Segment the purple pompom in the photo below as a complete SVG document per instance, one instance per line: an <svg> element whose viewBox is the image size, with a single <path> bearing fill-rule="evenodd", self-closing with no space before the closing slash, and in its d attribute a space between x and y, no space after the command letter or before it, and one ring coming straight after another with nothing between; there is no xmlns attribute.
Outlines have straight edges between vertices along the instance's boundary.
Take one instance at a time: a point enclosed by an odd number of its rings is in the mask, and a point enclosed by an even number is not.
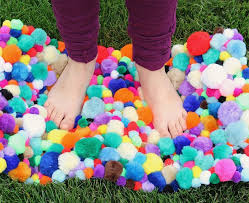
<svg viewBox="0 0 249 203"><path fill-rule="evenodd" d="M1 110L6 106L8 105L8 102L5 97L0 94L0 110Z"/></svg>
<svg viewBox="0 0 249 203"><path fill-rule="evenodd" d="M103 113L98 115L94 118L94 122L98 125L107 124L111 119L111 118L107 113Z"/></svg>
<svg viewBox="0 0 249 203"><path fill-rule="evenodd" d="M126 185L126 181L125 177L121 176L120 176L117 181L116 184L119 186L125 186Z"/></svg>
<svg viewBox="0 0 249 203"><path fill-rule="evenodd" d="M187 96L193 93L194 91L195 93L195 88L186 80L184 80L180 86L178 90L181 95L186 96Z"/></svg>
<svg viewBox="0 0 249 203"><path fill-rule="evenodd" d="M190 134L197 135L197 136L200 135L201 132L204 128L203 124L201 122L199 125L191 129L190 130Z"/></svg>
<svg viewBox="0 0 249 203"><path fill-rule="evenodd" d="M213 145L212 141L210 141L212 140L206 137L197 137L191 144L191 146L197 149L198 150L202 150L204 153L212 149Z"/></svg>
<svg viewBox="0 0 249 203"><path fill-rule="evenodd" d="M221 121L224 126L226 126L230 123L235 122L239 120L242 114L242 111L236 102L232 101L228 101L223 103L222 103L218 111L218 117L220 121Z"/></svg>
<svg viewBox="0 0 249 203"><path fill-rule="evenodd" d="M93 176L97 178L104 178L105 171L105 167L101 164L98 164L94 169L94 175Z"/></svg>
<svg viewBox="0 0 249 203"><path fill-rule="evenodd" d="M0 117L0 130L1 130L5 133L12 133L15 127L15 121L13 117L10 115L5 113L1 116Z"/></svg>
<svg viewBox="0 0 249 203"><path fill-rule="evenodd" d="M237 171L236 171L233 176L232 179L233 182L236 183L240 182L241 178L241 174Z"/></svg>
<svg viewBox="0 0 249 203"><path fill-rule="evenodd" d="M160 150L158 146L153 144L147 144L145 147L146 154L147 153L154 153L158 155L159 157L160 155Z"/></svg>

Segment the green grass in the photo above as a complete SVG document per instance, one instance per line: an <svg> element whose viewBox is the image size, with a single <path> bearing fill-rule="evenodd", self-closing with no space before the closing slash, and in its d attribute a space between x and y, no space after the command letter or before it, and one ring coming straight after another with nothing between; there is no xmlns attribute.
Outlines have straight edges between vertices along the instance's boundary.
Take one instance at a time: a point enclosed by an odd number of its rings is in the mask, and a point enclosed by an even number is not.
<svg viewBox="0 0 249 203"><path fill-rule="evenodd" d="M4 175L0 175L0 202L81 202L86 201L91 202L95 201L108 202L112 200L116 202L181 202L248 202L249 198L248 191L249 185L245 183L236 184L228 183L223 183L216 186L203 186L197 189L183 190L174 194L162 194L155 191L151 193L136 192L123 188L118 188L112 183L101 180L80 181L74 180L67 181L65 184L43 186L26 185L12 181ZM237 28L243 35L248 46L249 43L249 2L240 0L179 0L177 14L177 28L173 40L173 44L178 43L184 43L189 35L194 31L203 30L211 32L218 26ZM6 19L20 18L26 24L45 29L50 36L59 39L60 37L53 14L49 0L0 0L0 24ZM101 8L100 17L101 29L99 35L99 44L106 46L112 46L117 49L130 42L127 32L127 11L125 7L125 0L101 0Z"/></svg>

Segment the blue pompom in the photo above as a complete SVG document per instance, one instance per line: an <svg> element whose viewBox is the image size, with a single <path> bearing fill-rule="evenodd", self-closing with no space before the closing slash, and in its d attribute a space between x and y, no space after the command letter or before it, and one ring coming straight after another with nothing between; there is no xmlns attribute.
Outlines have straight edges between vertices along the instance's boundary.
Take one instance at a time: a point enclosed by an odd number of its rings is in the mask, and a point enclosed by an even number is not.
<svg viewBox="0 0 249 203"><path fill-rule="evenodd" d="M118 66L125 66L127 69L128 66L126 65L128 64L123 61L122 61L118 63Z"/></svg>
<svg viewBox="0 0 249 203"><path fill-rule="evenodd" d="M9 81L10 80L12 79L12 73L10 72L4 72L5 79Z"/></svg>
<svg viewBox="0 0 249 203"><path fill-rule="evenodd" d="M122 88L126 88L127 87L126 84L124 80L120 78L121 79L114 79L109 82L108 88L112 91L113 95L114 95L116 91Z"/></svg>
<svg viewBox="0 0 249 203"><path fill-rule="evenodd" d="M22 31L20 30L15 29L11 29L10 31L10 35L13 37L17 38L22 35Z"/></svg>
<svg viewBox="0 0 249 203"><path fill-rule="evenodd" d="M18 62L14 64L13 67L12 71L11 75L12 73L12 79L13 77L16 81L20 82L18 81L22 81L26 80L27 76L28 78L29 73L28 69L26 65L20 62Z"/></svg>
<svg viewBox="0 0 249 203"><path fill-rule="evenodd" d="M124 107L126 107L131 106L135 108L134 104L132 103L134 102L126 102L125 104L124 102Z"/></svg>
<svg viewBox="0 0 249 203"><path fill-rule="evenodd" d="M137 154L136 152L135 159L134 157L133 162L137 162L142 165L146 160L147 159L145 154L144 154L140 152L138 152Z"/></svg>
<svg viewBox="0 0 249 203"><path fill-rule="evenodd" d="M173 188L174 192L177 192L179 190L179 186L176 180L175 180L169 185Z"/></svg>
<svg viewBox="0 0 249 203"><path fill-rule="evenodd" d="M215 117L216 119L217 117L217 113L219 108L221 104L220 102L214 102L216 103L212 103L208 104L208 106L209 114Z"/></svg>
<svg viewBox="0 0 249 203"><path fill-rule="evenodd" d="M198 99L200 103L205 100L205 97L201 96L200 95Z"/></svg>
<svg viewBox="0 0 249 203"><path fill-rule="evenodd" d="M195 56L194 59L197 63L202 63L203 62L203 58L202 55L198 55L200 56Z"/></svg>
<svg viewBox="0 0 249 203"><path fill-rule="evenodd" d="M134 87L134 82L127 80L125 80L126 86L129 87Z"/></svg>
<svg viewBox="0 0 249 203"><path fill-rule="evenodd" d="M228 43L227 47L227 51L234 57L238 58L238 59L245 56L246 54L246 46L244 42L240 40L232 40Z"/></svg>
<svg viewBox="0 0 249 203"><path fill-rule="evenodd" d="M43 29L39 28L36 28L31 34L31 38L32 36L35 41L35 44L41 45L45 44L47 38L47 34L46 33Z"/></svg>
<svg viewBox="0 0 249 203"><path fill-rule="evenodd" d="M175 146L175 150L176 154L180 154L184 146L189 146L191 142L190 141L189 139L184 136L179 136L173 139L173 141Z"/></svg>
<svg viewBox="0 0 249 203"><path fill-rule="evenodd" d="M163 191L164 187L166 186L166 182L161 172L159 170L158 172L154 172L148 175L148 180L157 187L158 187L158 188L160 192Z"/></svg>
<svg viewBox="0 0 249 203"><path fill-rule="evenodd" d="M247 68L242 71L242 75L244 79L249 79L249 68Z"/></svg>
<svg viewBox="0 0 249 203"><path fill-rule="evenodd" d="M12 156L5 155L4 158L6 162L7 166L7 167L4 172L5 173L7 173L12 170L18 167L18 165L20 161L17 155L16 154Z"/></svg>
<svg viewBox="0 0 249 203"><path fill-rule="evenodd" d="M33 74L30 72L29 73L29 74L27 78L26 79L27 82L33 82L34 78Z"/></svg>
<svg viewBox="0 0 249 203"><path fill-rule="evenodd" d="M244 169L240 166L236 166L236 171L237 171L241 173L241 171Z"/></svg>
<svg viewBox="0 0 249 203"><path fill-rule="evenodd" d="M111 147L106 147L102 149L99 155L99 159L102 161L107 161L105 162L112 161L110 160L116 161L120 160L120 156L116 149Z"/></svg>
<svg viewBox="0 0 249 203"><path fill-rule="evenodd" d="M9 106L5 106L3 109L3 112L8 113L10 114L14 112L13 108L12 107L8 105Z"/></svg>
<svg viewBox="0 0 249 203"><path fill-rule="evenodd" d="M125 127L127 127L130 122L129 119L123 117L122 120L121 120Z"/></svg>
<svg viewBox="0 0 249 203"><path fill-rule="evenodd" d="M58 168L58 158L60 154L55 152L48 152L44 154L41 159L40 164L40 172L44 175L51 177L55 170L56 171Z"/></svg>
<svg viewBox="0 0 249 203"><path fill-rule="evenodd" d="M78 122L82 117L83 116L80 115L76 116L74 124L74 127L72 128L76 128L78 124Z"/></svg>
<svg viewBox="0 0 249 203"><path fill-rule="evenodd" d="M188 95L185 99L183 105L184 108L187 112L192 111L190 112L195 112L195 110L199 108L200 104L200 103L197 97L193 95Z"/></svg>
<svg viewBox="0 0 249 203"><path fill-rule="evenodd" d="M142 166L137 162L130 162L126 164L126 179L131 179L135 181L140 181L144 176L144 170Z"/></svg>
<svg viewBox="0 0 249 203"><path fill-rule="evenodd" d="M66 176L62 171L58 169L59 170L54 171L53 175L52 173L52 178L53 182L60 182L61 183L65 181L66 177Z"/></svg>

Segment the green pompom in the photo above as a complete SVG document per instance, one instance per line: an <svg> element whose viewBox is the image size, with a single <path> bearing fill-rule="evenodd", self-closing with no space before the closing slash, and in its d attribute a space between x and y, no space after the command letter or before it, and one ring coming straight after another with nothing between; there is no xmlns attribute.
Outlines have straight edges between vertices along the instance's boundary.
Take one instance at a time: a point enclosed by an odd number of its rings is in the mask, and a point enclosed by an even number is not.
<svg viewBox="0 0 249 203"><path fill-rule="evenodd" d="M100 85L92 85L88 87L87 90L87 94L90 100L92 97L96 97L101 98L102 96L102 86Z"/></svg>
<svg viewBox="0 0 249 203"><path fill-rule="evenodd" d="M14 45L12 44L17 45L18 44L18 40L14 37L9 37L11 38L7 41L7 45Z"/></svg>
<svg viewBox="0 0 249 203"><path fill-rule="evenodd" d="M189 58L186 53L180 53L176 55L173 60L173 66L174 68L178 68L179 70L184 71L186 70L189 64Z"/></svg>
<svg viewBox="0 0 249 203"><path fill-rule="evenodd" d="M124 166L125 168L125 166L129 161L129 160L122 158L118 161Z"/></svg>
<svg viewBox="0 0 249 203"><path fill-rule="evenodd" d="M31 71L33 76L34 76L35 79L46 80L47 76L48 76L48 72L46 64L42 62L38 62L38 63L32 65Z"/></svg>
<svg viewBox="0 0 249 203"><path fill-rule="evenodd" d="M53 130L55 129L59 129L58 128L54 121L50 120L46 122L46 132L48 133Z"/></svg>
<svg viewBox="0 0 249 203"><path fill-rule="evenodd" d="M217 144L226 144L225 131L223 129L219 129L214 131L210 134L211 141L214 142L212 143L216 145Z"/></svg>
<svg viewBox="0 0 249 203"><path fill-rule="evenodd" d="M118 66L117 70L120 74L124 74L127 70L125 66L121 65L119 66Z"/></svg>
<svg viewBox="0 0 249 203"><path fill-rule="evenodd" d="M30 165L30 166L35 167L35 166L39 166L41 158L41 156L39 155L35 156L34 156L29 159Z"/></svg>
<svg viewBox="0 0 249 203"><path fill-rule="evenodd" d="M118 61L121 62L125 62L128 66L130 64L131 60L129 57L125 56L124 56Z"/></svg>
<svg viewBox="0 0 249 203"><path fill-rule="evenodd" d="M205 64L208 65L214 63L218 60L220 55L220 51L212 48L210 48L206 53L202 55L203 59Z"/></svg>
<svg viewBox="0 0 249 203"><path fill-rule="evenodd" d="M38 99L37 100L37 104L41 106L43 106L45 103L48 97L46 94L40 94Z"/></svg>
<svg viewBox="0 0 249 203"><path fill-rule="evenodd" d="M26 111L26 107L24 102L21 98L17 97L13 97L9 102L9 105L12 107L14 111L20 113L24 113Z"/></svg>
<svg viewBox="0 0 249 203"><path fill-rule="evenodd" d="M240 160L238 157L233 156L232 158L231 158L236 166L240 166L241 165Z"/></svg>
<svg viewBox="0 0 249 203"><path fill-rule="evenodd" d="M105 109L107 112L113 109L113 105L110 103L106 104L105 105Z"/></svg>
<svg viewBox="0 0 249 203"><path fill-rule="evenodd" d="M10 135L8 134L4 134L4 138L8 140L10 137Z"/></svg>
<svg viewBox="0 0 249 203"><path fill-rule="evenodd" d="M11 22L11 29L14 29L21 30L23 26L24 25L22 21L18 19L12 19Z"/></svg>
<svg viewBox="0 0 249 203"><path fill-rule="evenodd" d="M141 127L146 126L144 122L145 121L139 120L135 123L139 126L137 127Z"/></svg>
<svg viewBox="0 0 249 203"><path fill-rule="evenodd" d="M216 173L212 173L210 177L210 183L214 184L218 184L220 181L220 180L217 174Z"/></svg>
<svg viewBox="0 0 249 203"><path fill-rule="evenodd" d="M180 154L180 163L183 165L185 162L194 160L197 155L197 150L195 148L188 146L184 146L182 150L182 154Z"/></svg>
<svg viewBox="0 0 249 203"><path fill-rule="evenodd" d="M26 100L30 100L32 97L32 93L31 88L27 85L22 85L24 86L20 86L20 96Z"/></svg>
<svg viewBox="0 0 249 203"><path fill-rule="evenodd" d="M160 153L165 156L173 154L175 151L175 146L173 140L173 139L166 137L162 138L161 137L158 143L158 147L160 148Z"/></svg>
<svg viewBox="0 0 249 203"><path fill-rule="evenodd" d="M189 168L185 167L181 169L176 175L176 179L180 187L180 188L185 189L189 189L192 185L193 174L191 169Z"/></svg>
<svg viewBox="0 0 249 203"><path fill-rule="evenodd" d="M83 117L78 121L78 125L82 128L84 128L88 126L88 122L85 117Z"/></svg>
<svg viewBox="0 0 249 203"><path fill-rule="evenodd" d="M137 147L140 147L142 145L142 141L139 135L135 135L131 137L132 144Z"/></svg>
<svg viewBox="0 0 249 203"><path fill-rule="evenodd" d="M103 83L103 79L105 78L101 75L98 75L97 77L97 81L98 85L102 85Z"/></svg>
<svg viewBox="0 0 249 203"><path fill-rule="evenodd" d="M21 35L19 38L19 40L17 44L20 49L25 52L29 51L34 45L35 43L34 39L29 35Z"/></svg>
<svg viewBox="0 0 249 203"><path fill-rule="evenodd" d="M16 135L12 135L9 139L8 142L8 146L12 147L16 152L17 155L24 153L25 149L25 137L19 134L14 134Z"/></svg>
<svg viewBox="0 0 249 203"><path fill-rule="evenodd" d="M42 151L47 151L48 149L52 144L50 141L46 140L42 140L41 145Z"/></svg>
<svg viewBox="0 0 249 203"><path fill-rule="evenodd" d="M55 46L58 50L58 40L53 38L53 40L52 38L49 44L50 45Z"/></svg>
<svg viewBox="0 0 249 203"><path fill-rule="evenodd" d="M232 155L232 148L229 146L225 144L223 144L221 145L215 146L213 150L215 160L216 159L223 159L231 157L229 156Z"/></svg>
<svg viewBox="0 0 249 203"><path fill-rule="evenodd" d="M104 139L104 145L108 146L106 147L111 147L116 148L121 144L122 140L121 136L116 133L107 133L103 135Z"/></svg>
<svg viewBox="0 0 249 203"><path fill-rule="evenodd" d="M61 144L52 144L47 150L47 152L54 152L61 153L64 148Z"/></svg>
<svg viewBox="0 0 249 203"><path fill-rule="evenodd" d="M249 93L244 93L240 94L237 98L236 96L236 102L240 107L243 111L244 110L249 109Z"/></svg>
<svg viewBox="0 0 249 203"><path fill-rule="evenodd" d="M75 147L75 151L77 155L81 158L94 158L92 159L98 158L98 157L101 147L102 144L100 140L94 137L90 138L86 138L82 139L77 142L76 141Z"/></svg>

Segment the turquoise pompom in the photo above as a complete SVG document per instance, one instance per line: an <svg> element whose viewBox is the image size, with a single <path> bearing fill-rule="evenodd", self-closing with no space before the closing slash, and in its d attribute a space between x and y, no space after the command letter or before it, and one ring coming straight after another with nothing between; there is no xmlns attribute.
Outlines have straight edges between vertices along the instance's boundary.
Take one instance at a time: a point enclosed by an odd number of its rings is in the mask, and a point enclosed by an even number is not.
<svg viewBox="0 0 249 203"><path fill-rule="evenodd" d="M187 68L189 64L189 58L186 53L180 53L176 55L173 60L173 67L176 68L180 69L181 71L185 71Z"/></svg>
<svg viewBox="0 0 249 203"><path fill-rule="evenodd" d="M224 159L229 158L232 154L232 148L225 144L221 144L223 145L219 145L215 147L214 147L213 151L215 160L216 159Z"/></svg>
<svg viewBox="0 0 249 203"><path fill-rule="evenodd" d="M119 134L111 132L112 133L108 133L103 135L104 139L104 145L107 145L105 146L116 148L121 144L122 140L121 136Z"/></svg>
<svg viewBox="0 0 249 203"><path fill-rule="evenodd" d="M180 187L181 188L185 189L189 189L192 185L193 174L191 169L189 168L184 167L184 168L181 169L176 175L176 179Z"/></svg>
<svg viewBox="0 0 249 203"><path fill-rule="evenodd" d="M135 158L132 160L135 162L137 162L142 165L146 160L147 159L145 154L144 154L140 152L138 152L137 154L136 152Z"/></svg>
<svg viewBox="0 0 249 203"><path fill-rule="evenodd" d="M202 56L205 64L208 65L216 62L219 58L220 52L218 50L214 49L210 48L212 49L210 49L204 54Z"/></svg>
<svg viewBox="0 0 249 203"><path fill-rule="evenodd" d="M47 152L54 152L61 153L63 151L64 147L60 144L55 143L51 145L47 150Z"/></svg>
<svg viewBox="0 0 249 203"><path fill-rule="evenodd" d="M50 120L46 122L46 132L48 133L53 130L58 128L54 121Z"/></svg>
<svg viewBox="0 0 249 203"><path fill-rule="evenodd" d="M102 88L102 86L100 85L92 85L87 88L87 92L86 92L90 100L92 97L96 97L101 98L102 96L102 91L103 93Z"/></svg>
<svg viewBox="0 0 249 203"><path fill-rule="evenodd" d="M24 113L26 111L26 107L24 102L21 98L17 97L12 98L9 102L9 105L12 107L15 112Z"/></svg>
<svg viewBox="0 0 249 203"><path fill-rule="evenodd" d="M20 86L20 96L26 100L30 100L32 97L32 93L31 88L27 85L22 85L24 86Z"/></svg>
<svg viewBox="0 0 249 203"><path fill-rule="evenodd" d="M46 32L42 29L41 28L37 28L31 33L31 37L34 39L35 43L36 44L40 45L44 45L46 41L47 37L47 36Z"/></svg>
<svg viewBox="0 0 249 203"><path fill-rule="evenodd" d="M38 99L37 100L37 104L41 106L43 106L45 103L48 97L46 94L40 94Z"/></svg>
<svg viewBox="0 0 249 203"><path fill-rule="evenodd" d="M29 35L21 35L19 38L19 40L17 44L20 49L25 52L29 51L34 45L35 43L34 39Z"/></svg>
<svg viewBox="0 0 249 203"><path fill-rule="evenodd" d="M198 151L197 155L194 160L195 161L195 165L200 167L202 170L206 170L210 169L213 165L214 163L214 159L212 155L206 155L205 157L202 151Z"/></svg>
<svg viewBox="0 0 249 203"><path fill-rule="evenodd" d="M197 155L197 150L195 148L188 146L184 146L182 150L182 154L180 154L180 163L183 165L185 162L194 160Z"/></svg>
<svg viewBox="0 0 249 203"><path fill-rule="evenodd" d="M211 142L212 140L213 144L217 145L215 144L226 144L227 140L226 142L225 133L225 131L223 129L219 129L214 131L210 134Z"/></svg>
<svg viewBox="0 0 249 203"><path fill-rule="evenodd" d="M158 147L160 148L160 153L165 156L173 154L175 151L175 146L173 140L173 139L166 137L162 138L161 137L158 143Z"/></svg>
<svg viewBox="0 0 249 203"><path fill-rule="evenodd" d="M32 65L31 71L33 76L34 76L35 79L40 80L38 79L42 80L46 80L47 76L48 76L48 72L46 64L42 62L38 62L38 63Z"/></svg>
<svg viewBox="0 0 249 203"><path fill-rule="evenodd" d="M33 138L31 139L30 140L30 146L31 146L35 156L37 155L41 155L43 152L41 142L42 142L41 138Z"/></svg>

